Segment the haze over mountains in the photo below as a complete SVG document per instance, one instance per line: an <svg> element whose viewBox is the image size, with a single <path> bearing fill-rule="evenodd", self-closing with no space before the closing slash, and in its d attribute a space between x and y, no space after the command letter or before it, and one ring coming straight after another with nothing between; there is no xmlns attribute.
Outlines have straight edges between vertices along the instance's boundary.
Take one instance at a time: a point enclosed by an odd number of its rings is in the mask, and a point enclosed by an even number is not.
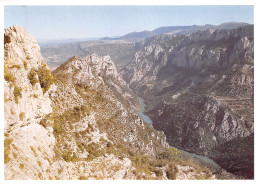
<svg viewBox="0 0 260 184"><path fill-rule="evenodd" d="M254 25L230 22L219 25L161 27L155 30L129 34L116 38L78 42L41 45L41 49L25 29L19 26L15 26L5 29L4 42L4 57L5 145L5 179L157 179L254 179ZM152 120L152 125L148 124L139 114L145 112Z"/></svg>
<svg viewBox="0 0 260 184"><path fill-rule="evenodd" d="M152 31L148 31L136 32L130 33L123 36L119 36L115 38L104 37L99 40L82 41L76 40L66 40L56 41L48 43L40 44L41 48L41 52L45 60L52 70L54 69L71 57L75 55L83 57L90 54L95 53L99 54L101 56L110 55L115 63L119 70L125 65L132 59L134 58L134 54L140 47L144 39L157 35L162 34L172 35L175 34L188 35L200 30L204 30L209 28L214 29L231 29L236 28L243 25L247 25L247 23L231 22L227 22L229 23L224 23L217 26L211 25L209 24L202 26L195 25L191 26L176 26L160 27Z"/></svg>
<svg viewBox="0 0 260 184"><path fill-rule="evenodd" d="M105 37L100 39L103 40L122 40L135 41L139 41L144 39L150 37L161 34L179 34L186 35L191 34L200 30L204 30L209 28L220 29L232 29L236 28L240 26L247 25L247 23L235 22L226 22L228 23L224 23L217 26L209 24L204 25L200 26L201 25L183 26L174 26L160 27L152 31L148 31L134 32L127 34L126 35L113 38Z"/></svg>

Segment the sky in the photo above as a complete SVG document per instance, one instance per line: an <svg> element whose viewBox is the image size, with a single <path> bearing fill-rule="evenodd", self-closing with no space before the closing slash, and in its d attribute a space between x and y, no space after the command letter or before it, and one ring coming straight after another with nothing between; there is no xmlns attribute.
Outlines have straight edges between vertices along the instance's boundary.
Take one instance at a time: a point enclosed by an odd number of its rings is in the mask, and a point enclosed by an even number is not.
<svg viewBox="0 0 260 184"><path fill-rule="evenodd" d="M252 24L254 23L254 6L243 5L243 6L234 5L230 6L211 6L207 5L201 6L184 6L4 6L4 28L14 25L20 25L27 29L32 36L38 41L43 40L75 39L78 38L90 38L121 36L134 31L152 30L162 26L198 25L202 25L209 24L218 25L225 22L244 22Z"/></svg>

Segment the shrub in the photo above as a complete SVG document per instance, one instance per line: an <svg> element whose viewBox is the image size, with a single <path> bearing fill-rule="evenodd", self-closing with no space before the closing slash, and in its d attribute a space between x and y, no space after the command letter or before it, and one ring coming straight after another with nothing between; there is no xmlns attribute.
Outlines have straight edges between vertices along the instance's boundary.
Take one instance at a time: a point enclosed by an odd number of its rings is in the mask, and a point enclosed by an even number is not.
<svg viewBox="0 0 260 184"><path fill-rule="evenodd" d="M10 109L11 114L14 115L15 115L15 111L12 109Z"/></svg>
<svg viewBox="0 0 260 184"><path fill-rule="evenodd" d="M84 176L80 176L79 179L80 180L88 180L88 177Z"/></svg>
<svg viewBox="0 0 260 184"><path fill-rule="evenodd" d="M42 174L42 173L38 173L38 176L41 180Z"/></svg>
<svg viewBox="0 0 260 184"><path fill-rule="evenodd" d="M15 68L20 69L22 67L19 65L13 65L9 68Z"/></svg>
<svg viewBox="0 0 260 184"><path fill-rule="evenodd" d="M9 156L10 152L10 146L13 141L13 139L11 138L6 138L4 141L4 162L5 164L9 162L11 159Z"/></svg>
<svg viewBox="0 0 260 184"><path fill-rule="evenodd" d="M58 172L58 174L61 174L63 170L64 169L59 169Z"/></svg>
<svg viewBox="0 0 260 184"><path fill-rule="evenodd" d="M30 146L31 150L32 150L35 157L38 157L38 155L35 150L32 146Z"/></svg>
<svg viewBox="0 0 260 184"><path fill-rule="evenodd" d="M23 112L22 111L19 115L20 120L23 121L24 117L25 117L25 113Z"/></svg>
<svg viewBox="0 0 260 184"><path fill-rule="evenodd" d="M50 86L54 83L54 77L49 69L48 70L46 64L42 64L42 65L37 71L38 76L41 87L44 93L49 90Z"/></svg>
<svg viewBox="0 0 260 184"><path fill-rule="evenodd" d="M180 160L181 158L181 152L174 148L169 148L168 150L162 153L157 156L158 159L165 159L167 160L176 162Z"/></svg>
<svg viewBox="0 0 260 184"><path fill-rule="evenodd" d="M45 129L47 126L47 121L44 117L43 120L42 118L39 124L43 126Z"/></svg>
<svg viewBox="0 0 260 184"><path fill-rule="evenodd" d="M76 154L73 152L73 154L69 151L64 151L62 155L62 158L67 162L77 162L79 160Z"/></svg>
<svg viewBox="0 0 260 184"><path fill-rule="evenodd" d="M22 88L18 87L15 85L14 87L14 91L13 92L15 101L18 105L18 97L21 97L21 94Z"/></svg>
<svg viewBox="0 0 260 184"><path fill-rule="evenodd" d="M24 164L20 164L19 168L22 169L24 168Z"/></svg>
<svg viewBox="0 0 260 184"><path fill-rule="evenodd" d="M27 63L28 65L27 61L23 61L24 67L26 71L28 68Z"/></svg>
<svg viewBox="0 0 260 184"><path fill-rule="evenodd" d="M28 80L29 78L30 82L32 85L33 86L38 82L39 82L36 76L36 73L34 69L33 69L29 72L28 76Z"/></svg>
<svg viewBox="0 0 260 184"><path fill-rule="evenodd" d="M157 177L163 176L163 171L161 169L157 169L156 171L155 169L155 173Z"/></svg>
<svg viewBox="0 0 260 184"><path fill-rule="evenodd" d="M57 119L56 118L53 124L53 129L55 134L53 135L58 134L59 134L63 132L62 126L61 125L61 121L60 121ZM41 125L46 126L44 124Z"/></svg>
<svg viewBox="0 0 260 184"><path fill-rule="evenodd" d="M15 79L16 78L12 75L8 69L8 68L5 64L4 69L4 78L6 81L14 83Z"/></svg>
<svg viewBox="0 0 260 184"><path fill-rule="evenodd" d="M175 174L174 170L167 170L166 173L168 179L172 180L176 179L176 172Z"/></svg>
<svg viewBox="0 0 260 184"><path fill-rule="evenodd" d="M17 159L17 155L14 151L13 153L13 157L16 159Z"/></svg>
<svg viewBox="0 0 260 184"><path fill-rule="evenodd" d="M107 147L113 147L113 144L110 142L108 142L107 145Z"/></svg>
<svg viewBox="0 0 260 184"><path fill-rule="evenodd" d="M41 167L41 163L42 162L38 161L37 160L39 167Z"/></svg>

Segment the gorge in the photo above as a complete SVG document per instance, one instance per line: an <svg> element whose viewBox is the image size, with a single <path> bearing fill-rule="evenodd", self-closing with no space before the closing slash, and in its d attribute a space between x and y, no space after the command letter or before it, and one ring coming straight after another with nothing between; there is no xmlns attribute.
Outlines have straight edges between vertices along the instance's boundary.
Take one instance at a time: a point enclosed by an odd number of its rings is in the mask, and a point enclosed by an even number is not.
<svg viewBox="0 0 260 184"><path fill-rule="evenodd" d="M133 91L143 98L147 104L147 109L145 113L150 116L156 129L164 132L170 145L184 150L211 158L227 170L236 174L245 176L251 178L253 173L254 121L254 108L253 104L254 88L254 64L254 54L253 25L247 25L233 29L225 29L219 30L209 29L191 34L190 36L174 35L171 37L167 35L159 35L148 39L143 42L144 47L137 52L133 60L120 71L123 78Z"/></svg>
<svg viewBox="0 0 260 184"><path fill-rule="evenodd" d="M218 26L208 26L181 34L156 34L141 40L111 40L85 43L78 47L76 42L70 45L81 50L70 50L75 56L69 58L66 62L46 63L44 58L54 57L56 52L60 52L59 46L41 48L22 26L13 26L5 29L4 42L4 125L4 137L5 179L134 179L254 179L254 25L240 24L229 29ZM61 44L62 49L70 48ZM51 54L45 51L51 49Z"/></svg>
<svg viewBox="0 0 260 184"><path fill-rule="evenodd" d="M190 153L186 151L176 148L176 149L184 154L188 155L189 156L194 159L197 159L198 161L203 163L204 162L208 163L208 164L213 166L217 168L221 168L220 167L217 163L210 159L204 156L193 154L195 153ZM138 115L144 119L147 123L152 124L152 121L149 116L148 116L144 114L146 104L145 106L145 104L143 99L139 97L138 97L140 105L139 112L138 110Z"/></svg>

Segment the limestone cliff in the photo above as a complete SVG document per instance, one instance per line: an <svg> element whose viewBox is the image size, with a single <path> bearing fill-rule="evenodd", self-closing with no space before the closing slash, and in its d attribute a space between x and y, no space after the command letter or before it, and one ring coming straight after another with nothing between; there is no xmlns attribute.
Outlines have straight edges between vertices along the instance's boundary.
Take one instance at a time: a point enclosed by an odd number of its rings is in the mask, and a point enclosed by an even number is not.
<svg viewBox="0 0 260 184"><path fill-rule="evenodd" d="M125 67L121 72L123 78L131 88L146 100L148 108L146 112L151 116L154 123L153 125L156 129L164 131L170 145L199 154L207 155L214 159L226 169L235 173L249 178L253 178L253 148L246 145L253 145L254 119L254 106L253 102L254 90L254 37L253 26L249 25L229 30L218 30L208 29L203 31L199 31L189 36L156 36L145 41L144 47L137 52L134 60ZM223 149L224 146L230 145L231 142L239 147L227 148ZM233 167L240 159L244 164L239 164L235 170ZM238 150L244 150L245 153L235 154ZM243 139L243 144L237 143ZM215 154L215 150L219 155Z"/></svg>

